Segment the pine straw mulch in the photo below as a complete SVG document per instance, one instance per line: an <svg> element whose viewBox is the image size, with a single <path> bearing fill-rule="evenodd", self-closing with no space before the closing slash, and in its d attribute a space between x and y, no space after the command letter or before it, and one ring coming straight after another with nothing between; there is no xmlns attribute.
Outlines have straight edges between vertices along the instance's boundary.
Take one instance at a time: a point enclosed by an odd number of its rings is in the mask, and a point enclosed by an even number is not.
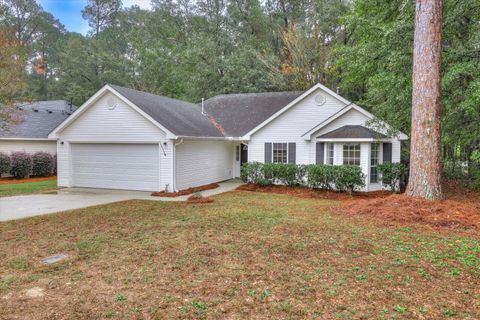
<svg viewBox="0 0 480 320"><path fill-rule="evenodd" d="M16 184L34 182L39 182L46 181L55 180L58 178L55 176L50 176L48 177L31 177L27 178L17 179L13 177L0 178L0 185L12 184Z"/></svg>
<svg viewBox="0 0 480 320"><path fill-rule="evenodd" d="M192 194L198 192L214 189L219 187L219 183L212 183L210 184L197 187L194 187L182 190L175 192L167 192L163 191L159 192L154 192L151 194L152 196L165 197L175 197Z"/></svg>
<svg viewBox="0 0 480 320"><path fill-rule="evenodd" d="M188 197L186 201L186 203L191 204L206 204L214 202L214 199L207 197L197 196L193 195L189 197Z"/></svg>
<svg viewBox="0 0 480 320"><path fill-rule="evenodd" d="M343 202L340 206L336 206L332 213L371 217L385 225L406 224L418 224L433 228L480 229L480 193L466 189L460 182L450 182L445 184L444 191L447 199L438 201L430 201L418 198L409 197L403 194L394 194L384 191L365 193L355 193L351 195L334 192L318 191L301 188L291 188L283 186L273 186L263 188L249 184L240 186L237 190L279 193L302 197L324 199L339 200Z"/></svg>

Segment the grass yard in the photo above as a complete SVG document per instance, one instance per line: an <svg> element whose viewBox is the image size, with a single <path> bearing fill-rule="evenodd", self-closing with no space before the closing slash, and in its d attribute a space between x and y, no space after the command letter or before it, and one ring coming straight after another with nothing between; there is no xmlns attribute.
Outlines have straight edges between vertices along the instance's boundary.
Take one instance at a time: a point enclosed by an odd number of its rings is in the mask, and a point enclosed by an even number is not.
<svg viewBox="0 0 480 320"><path fill-rule="evenodd" d="M236 191L216 196L214 203L202 205L143 201L132 201L78 210L63 214L44 216L0 224L0 318L48 319L191 319L195 318L262 319L298 319L309 318L332 319L444 319L480 319L480 234L472 231L441 230L418 225L384 226L373 219L337 214L335 207L341 202L293 197L288 195ZM41 258L57 253L68 253L68 260L47 266L40 263ZM29 297L26 291L34 288L40 297Z"/></svg>
<svg viewBox="0 0 480 320"><path fill-rule="evenodd" d="M39 193L40 192L55 188L57 187L57 183L56 179L52 180L30 182L11 184L0 184L0 197L11 196L25 194Z"/></svg>

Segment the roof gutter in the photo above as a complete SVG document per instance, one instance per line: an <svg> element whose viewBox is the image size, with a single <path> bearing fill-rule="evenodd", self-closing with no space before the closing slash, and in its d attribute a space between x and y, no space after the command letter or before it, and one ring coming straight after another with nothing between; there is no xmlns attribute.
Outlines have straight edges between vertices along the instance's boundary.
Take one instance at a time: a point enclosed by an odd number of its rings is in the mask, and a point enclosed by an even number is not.
<svg viewBox="0 0 480 320"><path fill-rule="evenodd" d="M210 140L229 141L242 141L242 137L217 137L199 136L177 136L178 139L197 140Z"/></svg>
<svg viewBox="0 0 480 320"><path fill-rule="evenodd" d="M14 137L9 137L3 138L5 137L0 137L0 140L9 140L16 141L14 140L21 141L55 141L58 139L54 138L32 138L24 137L26 138Z"/></svg>

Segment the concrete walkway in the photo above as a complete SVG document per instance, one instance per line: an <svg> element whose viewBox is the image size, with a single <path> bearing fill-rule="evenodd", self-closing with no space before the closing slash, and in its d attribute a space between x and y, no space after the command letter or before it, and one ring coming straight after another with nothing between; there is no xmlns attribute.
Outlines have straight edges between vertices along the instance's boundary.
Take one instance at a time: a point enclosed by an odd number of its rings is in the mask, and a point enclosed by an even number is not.
<svg viewBox="0 0 480 320"><path fill-rule="evenodd" d="M183 196L171 198L151 196L149 192L99 189L81 188L67 188L59 190L57 194L38 194L7 197L0 198L0 221L5 221L69 210L121 201L137 199L143 200L164 201L184 201L190 196ZM220 183L218 188L199 192L205 197L231 191L243 183L238 180L230 180Z"/></svg>

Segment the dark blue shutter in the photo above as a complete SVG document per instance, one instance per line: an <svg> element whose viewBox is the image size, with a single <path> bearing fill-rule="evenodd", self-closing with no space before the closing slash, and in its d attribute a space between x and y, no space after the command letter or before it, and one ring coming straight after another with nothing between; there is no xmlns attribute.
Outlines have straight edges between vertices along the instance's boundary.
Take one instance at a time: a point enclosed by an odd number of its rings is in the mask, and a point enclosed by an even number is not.
<svg viewBox="0 0 480 320"><path fill-rule="evenodd" d="M320 142L317 142L316 145L316 164L324 164L324 143Z"/></svg>
<svg viewBox="0 0 480 320"><path fill-rule="evenodd" d="M272 161L272 143L265 143L265 148L264 153L265 157L264 159L264 163L271 163Z"/></svg>
<svg viewBox="0 0 480 320"><path fill-rule="evenodd" d="M288 143L288 163L295 164L296 162L296 143Z"/></svg>
<svg viewBox="0 0 480 320"><path fill-rule="evenodd" d="M392 161L392 143L383 143L383 163L391 163Z"/></svg>

